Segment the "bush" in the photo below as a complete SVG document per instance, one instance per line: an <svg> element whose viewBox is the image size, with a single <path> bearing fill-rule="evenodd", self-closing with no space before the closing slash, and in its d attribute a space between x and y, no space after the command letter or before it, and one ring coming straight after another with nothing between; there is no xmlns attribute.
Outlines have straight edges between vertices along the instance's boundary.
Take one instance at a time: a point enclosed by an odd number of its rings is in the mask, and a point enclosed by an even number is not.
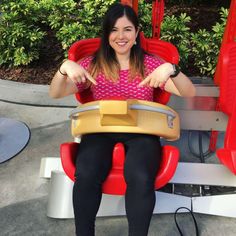
<svg viewBox="0 0 236 236"><path fill-rule="evenodd" d="M18 1L9 1L3 2L0 6L0 36L1 34L0 43L0 65L5 64L16 66L21 65L26 65L34 60L39 58L39 51L38 49L45 35L45 31L44 33L37 24L39 18L37 17L39 9L37 5L34 0L20 0Z"/></svg>
<svg viewBox="0 0 236 236"><path fill-rule="evenodd" d="M182 69L182 70L186 70L188 66L188 60L190 53L190 39L191 35L190 32L190 28L186 25L191 21L191 17L187 16L185 13L181 13L179 17L173 16L175 15L169 16L165 16L161 29L161 39L170 42L176 46L179 52L181 60L180 61L180 65Z"/></svg>
<svg viewBox="0 0 236 236"><path fill-rule="evenodd" d="M103 0L97 1L85 0L81 0L78 5L76 9L74 9L73 15L71 14L63 20L63 22L60 27L55 28L57 29L56 36L62 44L62 47L66 52L71 45L71 44L80 39L97 37L100 33L102 19L105 13L110 5L116 1L114 0ZM49 25L55 25L55 19L54 14L50 15L50 20Z"/></svg>
<svg viewBox="0 0 236 236"><path fill-rule="evenodd" d="M47 38L47 30L53 31L55 35L66 55L67 51L71 44L80 39L98 37L100 33L102 19L109 6L115 2L120 2L117 0L97 0L93 1L89 0L17 0L3 0L0 6L0 48L1 52L0 57L0 65L4 64L12 66L26 65L38 59L40 55L40 49ZM213 75L216 64L221 41L228 13L228 10L222 8L220 12L221 16L221 22L217 23L210 32L204 29L201 29L195 33L190 32L189 24L192 19L184 13L179 16L165 16L161 32L161 39L171 42L178 48L180 55L180 64L182 69L186 72L188 72L189 58L194 58L194 64L199 70L201 74L206 76ZM139 14L141 30L143 30L146 37L150 37L152 33L151 18L151 11L152 5L144 0L139 1Z"/></svg>
<svg viewBox="0 0 236 236"><path fill-rule="evenodd" d="M98 37L100 33L102 19L109 6L115 2L120 2L117 0L95 0L97 1L85 0L76 1L72 0L21 0L17 1L13 0L8 1L4 0L0 7L0 11L2 14L0 20L0 33L1 37L0 44L0 49L2 53L0 56L0 65L6 64L12 66L26 65L33 61L38 59L40 54L40 47L43 45L45 37L47 33L45 28L49 27L54 33L56 37L61 44L66 56L68 48L76 41L80 39ZM144 9L147 5L144 0L142 0L140 4L142 5L143 13L141 18L144 26L150 18L150 11Z"/></svg>
<svg viewBox="0 0 236 236"><path fill-rule="evenodd" d="M192 53L194 56L194 64L199 70L202 75L210 76L214 75L216 67L219 52L222 39L227 19L228 14L228 10L221 7L220 12L221 17L221 21L220 23L218 22L212 27L212 31L209 32L205 29L201 29L196 33L192 33L191 35L191 39Z"/></svg>

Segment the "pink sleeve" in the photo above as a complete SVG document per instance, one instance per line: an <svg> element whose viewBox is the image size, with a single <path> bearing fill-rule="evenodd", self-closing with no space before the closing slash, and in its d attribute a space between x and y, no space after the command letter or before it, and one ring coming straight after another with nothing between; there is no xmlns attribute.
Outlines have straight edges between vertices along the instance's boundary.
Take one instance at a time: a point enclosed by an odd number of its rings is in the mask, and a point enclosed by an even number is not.
<svg viewBox="0 0 236 236"><path fill-rule="evenodd" d="M92 59L91 55L90 57L87 57L82 59L77 62L80 66L81 66L86 70L88 70L90 64L92 60ZM76 85L79 93L80 92L81 92L87 88L88 88L88 84L86 83L77 83Z"/></svg>

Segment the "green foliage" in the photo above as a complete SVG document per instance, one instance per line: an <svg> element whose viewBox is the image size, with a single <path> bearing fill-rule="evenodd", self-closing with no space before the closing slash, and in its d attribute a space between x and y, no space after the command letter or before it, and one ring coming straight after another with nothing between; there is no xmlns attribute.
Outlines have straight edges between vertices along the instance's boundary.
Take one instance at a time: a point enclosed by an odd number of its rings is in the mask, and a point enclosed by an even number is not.
<svg viewBox="0 0 236 236"><path fill-rule="evenodd" d="M141 0L140 2L139 0L139 8L138 10L140 26L140 30L143 31L146 37L151 37L152 35L152 27L151 23L152 19L152 4L148 4L145 0Z"/></svg>
<svg viewBox="0 0 236 236"><path fill-rule="evenodd" d="M71 45L74 42L79 39L90 38L98 37L100 33L102 19L105 13L110 5L116 1L114 0L97 0L93 1L87 0L81 0L77 8L74 13L77 17L72 17L72 19L67 18L64 22L61 28L57 31L56 35L62 44L63 49L67 50Z"/></svg>
<svg viewBox="0 0 236 236"><path fill-rule="evenodd" d="M117 1L113 0L81 0L77 3L73 0L40 0L40 6L42 14L47 17L42 17L42 22L45 24L50 26L50 28L54 30L57 38L61 43L62 47L66 53L71 44L80 39L98 37L101 27L102 18L110 5Z"/></svg>
<svg viewBox="0 0 236 236"><path fill-rule="evenodd" d="M221 18L221 22L220 23L218 22L212 27L212 31L209 32L205 29L201 29L196 33L192 33L191 35L191 39L192 53L194 56L194 64L199 70L202 75L212 76L215 72L218 56L226 22L228 13L228 9L221 8L220 11Z"/></svg>
<svg viewBox="0 0 236 236"><path fill-rule="evenodd" d="M0 20L0 52L1 50L0 59L0 65L7 64L16 66L21 65L26 65L39 57L39 53L38 48L45 34L36 24L38 11L39 10L37 2L33 0L20 0L18 1L8 1L0 5L0 13L1 11Z"/></svg>
<svg viewBox="0 0 236 236"><path fill-rule="evenodd" d="M167 2L170 4L188 4L189 6L194 4L195 5L206 2L206 1L210 1L208 0L168 0Z"/></svg>
<svg viewBox="0 0 236 236"><path fill-rule="evenodd" d="M190 28L186 25L191 21L191 17L187 16L186 13L182 13L177 17L173 15L171 16L167 16L164 18L164 22L162 23L161 34L161 39L173 43L177 48L179 52L181 58L180 65L183 70L187 69L189 55L190 53Z"/></svg>
<svg viewBox="0 0 236 236"><path fill-rule="evenodd" d="M56 37L61 44L63 49L67 50L69 46L79 38L80 31L81 25L78 18L79 12L77 3L73 0L40 0L39 3L41 11L41 22L49 27L53 30Z"/></svg>
<svg viewBox="0 0 236 236"><path fill-rule="evenodd" d="M40 54L40 49L46 42L47 30L53 31L62 48L66 53L71 44L80 39L98 37L100 34L101 25L103 17L109 6L115 2L120 2L116 0L41 0L2 0L0 7L0 65L6 64L11 66L26 65L39 58ZM220 12L221 20L215 24L210 32L204 29L201 29L195 33L190 32L189 24L191 23L191 18L184 13L179 16L165 16L161 31L161 39L171 42L178 48L180 55L180 64L183 70L187 73L188 69L189 59L194 59L194 65L198 68L202 75L212 75L214 71L228 13L227 9L221 8ZM152 5L144 0L139 1L139 12L140 26L146 37L151 37L152 33L151 19Z"/></svg>

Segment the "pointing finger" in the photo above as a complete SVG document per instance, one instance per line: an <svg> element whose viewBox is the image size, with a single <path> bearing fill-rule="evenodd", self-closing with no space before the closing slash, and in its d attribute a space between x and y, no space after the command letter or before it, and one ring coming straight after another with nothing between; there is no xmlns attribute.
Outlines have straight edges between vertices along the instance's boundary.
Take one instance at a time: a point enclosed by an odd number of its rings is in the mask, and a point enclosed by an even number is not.
<svg viewBox="0 0 236 236"><path fill-rule="evenodd" d="M97 85L97 83L95 79L87 72L85 74L87 79L92 83L95 85Z"/></svg>
<svg viewBox="0 0 236 236"><path fill-rule="evenodd" d="M149 81L150 83L151 77L147 77L141 82L140 82L138 86L140 87L148 83Z"/></svg>

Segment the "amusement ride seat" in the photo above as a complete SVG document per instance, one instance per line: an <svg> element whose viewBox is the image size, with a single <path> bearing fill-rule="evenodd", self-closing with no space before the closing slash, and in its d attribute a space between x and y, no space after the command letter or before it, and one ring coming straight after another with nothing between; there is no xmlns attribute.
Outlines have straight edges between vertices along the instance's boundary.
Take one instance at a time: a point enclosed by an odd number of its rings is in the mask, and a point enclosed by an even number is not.
<svg viewBox="0 0 236 236"><path fill-rule="evenodd" d="M217 155L221 162L235 175L236 175L236 126L235 117L236 119L236 101L235 97L236 83L235 77L236 57L236 42L230 42L224 44L221 48L219 57L218 61L219 71L219 75L221 79L220 82L220 89L219 106L221 111L228 115L228 122L225 135L224 143L224 147L217 150Z"/></svg>
<svg viewBox="0 0 236 236"><path fill-rule="evenodd" d="M125 151L122 143L117 143L114 148L113 153L113 158L112 167L109 174L102 187L103 193L117 195L124 195L126 190L126 185L123 174L123 166L125 158ZM156 177L155 185L155 189L159 189L168 183L173 176L177 167L179 156L179 151L176 147L169 145L164 145L162 148L162 156L161 165ZM152 54L156 54L165 60L169 62L177 64L179 59L178 52L176 48L171 44L157 39L150 38L145 38L143 34L141 34L141 44L144 50ZM75 161L77 152L79 147L79 143L73 142L61 144L60 151L61 159L63 168L67 176L73 181L75 180L74 174L75 172ZM93 54L99 48L100 39L98 38L81 40L74 43L69 50L68 57L70 60L77 61L82 58ZM154 101L162 104L166 104L171 94L158 88L154 90ZM75 95L79 102L83 104L93 100L89 89Z"/></svg>

